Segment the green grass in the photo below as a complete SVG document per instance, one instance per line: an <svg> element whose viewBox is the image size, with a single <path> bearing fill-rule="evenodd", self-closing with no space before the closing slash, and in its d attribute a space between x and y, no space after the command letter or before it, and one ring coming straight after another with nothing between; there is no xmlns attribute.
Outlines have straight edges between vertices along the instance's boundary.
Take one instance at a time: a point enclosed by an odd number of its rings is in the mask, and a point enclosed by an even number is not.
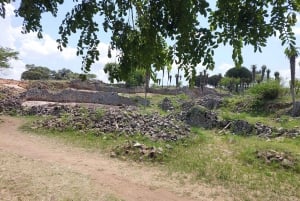
<svg viewBox="0 0 300 201"><path fill-rule="evenodd" d="M223 186L230 191L235 197L239 197L242 200L300 200L300 138L294 139L275 139L268 141L254 137L245 137L230 135L216 135L217 131L212 131L193 128L192 131L195 134L189 139L175 143L159 141L154 142L143 136L138 135L129 137L112 134L107 134L97 137L89 133L71 132L60 132L54 131L38 130L38 134L44 135L62 140L65 143L86 148L93 151L100 151L105 153L109 153L117 146L121 146L129 140L134 141L150 146L161 147L164 151L163 155L155 164L164 168L171 173L176 172L187 174L192 176L192 182L202 181L214 185ZM284 168L277 164L266 164L263 160L256 158L256 151L271 150L290 152L298 161L297 165L293 168L288 169ZM136 155L128 155L128 160L137 160ZM22 129L31 130L29 124ZM31 117L30 121L36 119ZM171 149L166 148L171 146ZM156 161L151 160L151 163Z"/></svg>
<svg viewBox="0 0 300 201"><path fill-rule="evenodd" d="M277 117L270 115L265 115L249 114L245 112L234 112L226 110L222 110L217 112L222 119L227 120L244 120L252 124L255 124L256 122L260 122L266 125L273 127L280 127L288 129L292 129L298 127L299 127L299 118L295 118L285 115L279 116L281 117Z"/></svg>
<svg viewBox="0 0 300 201"><path fill-rule="evenodd" d="M201 181L211 185L222 186L229 190L237 200L300 200L300 138L294 139L289 139L281 138L269 140L262 139L255 137L246 137L231 135L218 135L218 131L193 128L191 138L179 142L175 142L152 141L142 135L128 136L113 134L106 134L97 137L91 133L85 133L70 131L63 132L42 130L38 130L36 133L61 140L65 143L75 146L83 147L89 150L103 152L108 154L117 147L121 147L129 141L134 141L150 146L160 147L164 150L163 155L155 160L145 160L163 168L170 173L181 173L190 175L191 182L196 182ZM274 127L281 127L289 129L299 126L299 119L290 117L286 115L277 116L273 114L268 114L261 111L255 113L237 112L234 110L235 106L241 102L249 99L248 95L242 96L235 96L226 100L225 105L220 109L216 111L221 118L225 119L236 120L241 119L253 124L259 122ZM285 168L280 165L275 163L267 164L261 159L257 158L256 151L274 150L280 152L289 152L297 161L296 165L292 168ZM181 102L188 101L187 96L183 95L172 96L158 95L153 96L148 96L151 106L145 108L142 106L138 109L142 113L150 114L156 112L162 115L167 115L168 113L161 110L157 105L166 97L170 98L176 110L180 109ZM133 154L131 155L120 155L119 157L123 159L139 161L139 156ZM28 123L23 129L32 131ZM32 122L37 117L31 117L27 119ZM97 114L100 116L104 113L100 109Z"/></svg>

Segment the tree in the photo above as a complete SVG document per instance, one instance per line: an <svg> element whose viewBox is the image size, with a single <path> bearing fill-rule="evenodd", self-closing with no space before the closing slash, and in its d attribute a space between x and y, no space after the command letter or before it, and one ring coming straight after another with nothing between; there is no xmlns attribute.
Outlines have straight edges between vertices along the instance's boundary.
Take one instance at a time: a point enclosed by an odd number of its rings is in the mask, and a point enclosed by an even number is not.
<svg viewBox="0 0 300 201"><path fill-rule="evenodd" d="M126 87L132 87L141 86L145 84L145 73L143 69L138 69L132 73L128 80L126 80Z"/></svg>
<svg viewBox="0 0 300 201"><path fill-rule="evenodd" d="M9 62L9 60L14 59L18 59L18 55L19 53L9 48L0 47L0 68L8 68L10 67Z"/></svg>
<svg viewBox="0 0 300 201"><path fill-rule="evenodd" d="M261 68L261 83L264 79L265 73L267 68L266 65L263 65Z"/></svg>
<svg viewBox="0 0 300 201"><path fill-rule="evenodd" d="M123 80L120 70L120 65L116 63L107 63L106 65L105 63L104 69L103 69L106 74L108 73L108 80L112 83L114 83L115 79L118 83L119 82Z"/></svg>
<svg viewBox="0 0 300 201"><path fill-rule="evenodd" d="M225 77L234 78L236 78L240 80L240 82L239 84L244 88L245 83L246 84L250 84L250 83L252 79L252 74L247 68L243 67L233 67L226 72ZM238 92L238 84L236 84L236 92Z"/></svg>
<svg viewBox="0 0 300 201"><path fill-rule="evenodd" d="M21 78L21 79L26 80L64 80L81 79L83 80L96 78L96 74L89 74L87 73L83 74L75 73L73 72L69 69L64 68L57 71L53 70L50 70L49 68L41 66L37 66L33 64L26 64L25 66L27 70L22 73Z"/></svg>
<svg viewBox="0 0 300 201"><path fill-rule="evenodd" d="M164 42L168 39L172 41L167 48L169 50L168 57L177 63L185 72L185 78L194 79L195 67L200 63L207 68L214 68L213 54L219 44L230 44L233 48L232 57L236 66L241 66L243 62L242 53L243 46L250 45L254 47L254 51L260 51L268 43L266 39L279 33L279 37L283 44L294 44L296 40L292 29L296 22L296 15L299 11L299 0L279 1L268 0L264 1L245 0L239 1L217 0L215 9L211 7L207 0L192 1L180 0L172 1L168 0L146 1L139 0L131 1L99 0L84 0L82 1L74 1L74 8L68 12L59 29L60 38L57 40L59 49L63 50L68 44L70 35L80 32L77 48L77 55L82 56L82 67L83 71L89 71L92 64L99 59L99 52L97 48L100 42L98 33L103 31L112 33L110 45L111 49L119 49L120 67L130 73L132 64L140 58L139 62L146 65L132 65L147 69L149 75L150 64L161 64L162 59L156 60L161 54L159 43ZM62 0L54 0L44 1L40 0L30 1L21 0L20 5L15 12L17 16L23 18L23 32L27 33L33 31L37 32L38 38L43 37L41 19L43 13L49 12L55 17L58 11L58 5L66 2ZM11 0L0 0L0 16L5 17L5 2L11 3ZM104 19L103 23L94 21L99 15ZM199 20L209 21L207 26Z"/></svg>
<svg viewBox="0 0 300 201"><path fill-rule="evenodd" d="M125 81L127 87L141 86L142 85L145 83L145 71L142 69L133 69L133 70L130 74L130 76L123 76L125 75L121 73L121 68L119 64L115 63L107 63L104 68L104 72L107 73L108 73L108 78L111 83L114 83L115 79L117 82L124 81Z"/></svg>
<svg viewBox="0 0 300 201"><path fill-rule="evenodd" d="M162 80L161 78L162 85L162 89L163 87L163 83L165 72L165 67L163 67L162 70Z"/></svg>
<svg viewBox="0 0 300 201"><path fill-rule="evenodd" d="M285 54L288 58L290 63L290 68L291 76L290 87L292 99L293 104L293 108L295 108L295 103L296 105L295 98L295 74L296 58L299 54L298 50L292 45L290 45L290 47L285 49Z"/></svg>
<svg viewBox="0 0 300 201"><path fill-rule="evenodd" d="M254 83L256 80L256 72L257 66L255 65L253 65L251 66L252 70L252 82Z"/></svg>
<svg viewBox="0 0 300 201"><path fill-rule="evenodd" d="M275 80L279 82L280 80L280 73L278 71L274 72L274 74Z"/></svg>
<svg viewBox="0 0 300 201"><path fill-rule="evenodd" d="M216 88L217 88L222 78L222 75L220 74L218 75L213 75L209 77L208 78L207 83L210 85L215 87Z"/></svg>
<svg viewBox="0 0 300 201"><path fill-rule="evenodd" d="M58 80L68 80L75 79L79 77L79 74L75 73L74 73L69 69L63 68L59 70L58 70L55 75L55 78L53 79Z"/></svg>
<svg viewBox="0 0 300 201"><path fill-rule="evenodd" d="M54 73L56 72L51 71L49 68L41 66L36 66L33 64L28 65L28 64L24 67L26 67L27 71L24 71L21 75L21 79L24 80L48 80L54 78Z"/></svg>
<svg viewBox="0 0 300 201"><path fill-rule="evenodd" d="M267 80L271 79L270 78L271 69L270 71L270 69L267 69L266 73L267 71Z"/></svg>

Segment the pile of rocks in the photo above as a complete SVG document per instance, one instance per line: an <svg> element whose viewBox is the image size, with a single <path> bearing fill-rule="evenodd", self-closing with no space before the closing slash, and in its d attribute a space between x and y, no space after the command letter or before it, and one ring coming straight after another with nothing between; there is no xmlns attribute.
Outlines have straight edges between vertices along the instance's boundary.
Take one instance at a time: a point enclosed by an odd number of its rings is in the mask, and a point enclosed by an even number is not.
<svg viewBox="0 0 300 201"><path fill-rule="evenodd" d="M69 113L67 114L72 114L75 116L80 116L83 110L87 110L90 112L91 112L95 109L89 107L82 109L84 108L79 105L74 105L74 106L62 104L50 103L51 104L33 106L29 107L23 107L22 111L22 115L35 115L44 116L48 115L53 116L60 117L64 114Z"/></svg>
<svg viewBox="0 0 300 201"><path fill-rule="evenodd" d="M248 123L247 121L241 120L233 120L229 128L234 134L241 135L252 135L253 133L254 127L253 125Z"/></svg>
<svg viewBox="0 0 300 201"><path fill-rule="evenodd" d="M200 105L210 110L216 109L220 107L219 106L223 103L223 97L213 94L209 94L199 98L195 101L197 105Z"/></svg>
<svg viewBox="0 0 300 201"><path fill-rule="evenodd" d="M272 128L263 124L259 122L257 122L257 124L256 122L254 126L255 132L255 134L260 137L269 138L274 137L274 133Z"/></svg>
<svg viewBox="0 0 300 201"><path fill-rule="evenodd" d="M172 101L168 98L167 97L163 99L162 103L159 104L159 106L162 110L166 111L170 111L175 109L174 108Z"/></svg>
<svg viewBox="0 0 300 201"><path fill-rule="evenodd" d="M265 163L269 164L273 162L276 163L280 164L283 167L288 168L292 168L296 166L297 160L293 157L292 157L290 153L284 152L280 152L273 150L265 150L263 151L257 151L256 154L257 158L263 159Z"/></svg>
<svg viewBox="0 0 300 201"><path fill-rule="evenodd" d="M49 129L63 130L68 129L87 131L93 132L96 135L103 135L107 133L116 133L130 135L141 134L155 140L175 141L189 136L190 130L189 126L170 117L163 117L156 113L152 114L143 114L124 108L120 109L114 108L115 109L110 109L102 113L96 110L89 109L84 112L73 109L70 114L65 114L60 117L47 118L47 119L38 121L35 123L35 127L41 127Z"/></svg>
<svg viewBox="0 0 300 201"><path fill-rule="evenodd" d="M159 147L157 148L153 146L147 146L138 142L127 140L123 145L119 145L113 148L113 151L112 151L110 156L113 157L125 157L129 156L133 158L134 159L141 161L146 160L154 161L158 161L162 158L163 154L163 148Z"/></svg>
<svg viewBox="0 0 300 201"><path fill-rule="evenodd" d="M17 94L13 92L15 91L10 88L0 88L0 96L1 94L0 101L0 113L12 114L13 113L20 113L22 110L22 94Z"/></svg>
<svg viewBox="0 0 300 201"><path fill-rule="evenodd" d="M186 113L186 117L185 120L187 124L194 126L201 127L205 128L210 129L217 127L218 120L216 114L210 111L203 107L199 106L194 106Z"/></svg>

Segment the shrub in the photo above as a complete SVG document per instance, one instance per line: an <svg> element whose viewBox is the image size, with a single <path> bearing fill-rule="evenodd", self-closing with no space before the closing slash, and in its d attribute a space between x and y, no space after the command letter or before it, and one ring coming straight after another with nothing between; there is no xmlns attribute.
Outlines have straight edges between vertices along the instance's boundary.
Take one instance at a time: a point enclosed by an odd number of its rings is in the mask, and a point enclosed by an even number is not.
<svg viewBox="0 0 300 201"><path fill-rule="evenodd" d="M283 89L282 86L276 81L272 80L270 81L261 83L256 85L249 89L249 92L253 94L259 98L259 99L266 100L273 100L277 98L278 98L279 94L281 93Z"/></svg>

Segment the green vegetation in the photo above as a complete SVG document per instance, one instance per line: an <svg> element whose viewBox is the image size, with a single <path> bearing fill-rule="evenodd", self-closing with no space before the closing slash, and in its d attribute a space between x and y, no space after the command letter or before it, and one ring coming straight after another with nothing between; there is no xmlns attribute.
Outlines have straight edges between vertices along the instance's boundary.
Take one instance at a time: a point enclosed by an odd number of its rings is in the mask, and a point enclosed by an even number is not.
<svg viewBox="0 0 300 201"><path fill-rule="evenodd" d="M8 68L10 67L9 62L12 59L18 59L18 55L19 53L9 48L0 47L0 69L3 68Z"/></svg>
<svg viewBox="0 0 300 201"><path fill-rule="evenodd" d="M73 72L69 69L64 68L57 71L51 70L49 68L41 66L36 66L33 64L27 64L26 67L27 70L22 73L21 78L23 80L65 80L80 79L84 80L87 79L92 79L96 78L96 75L94 74L83 74L75 73Z"/></svg>
<svg viewBox="0 0 300 201"><path fill-rule="evenodd" d="M287 1L235 1L229 3L225 0L218 0L214 8L207 0L195 1L154 1L115 1L109 0L107 1L75 1L73 6L59 27L60 38L57 40L59 49L63 50L69 43L69 38L75 33L79 34L77 46L77 55L82 57L82 69L89 71L92 64L99 59L99 51L97 47L100 43L102 34L98 33L105 32L112 33L108 54L111 57L111 50L117 50L121 68L129 73L132 67L143 68L147 73L153 64L156 70L162 70L169 63L176 62L185 73L185 77L190 80L194 80L196 73L196 66L200 63L208 69L214 68L214 50L221 44L233 46L232 57L236 66L241 66L243 62L242 51L243 47L249 45L253 47L255 52L260 51L267 45L267 39L278 34L282 44L292 49L296 47L296 40L293 28L296 24L299 11L299 2L295 0ZM38 37L42 38L43 27L41 21L43 14L48 12L55 17L60 9L59 5L66 2L60 0L40 1L33 2L21 1L15 12L17 16L24 19L23 28L23 33L36 32ZM0 1L0 16L5 18L5 2L11 3L14 1ZM98 22L96 16L101 16L104 22ZM164 45L171 38L170 44ZM207 25L201 21L208 21Z"/></svg>
<svg viewBox="0 0 300 201"><path fill-rule="evenodd" d="M151 164L162 168L172 174L179 175L179 180L183 177L191 178L191 182L203 182L218 186L222 186L231 192L233 196L239 200L295 200L300 199L300 138L284 138L264 139L253 136L249 137L220 133L219 130L206 130L193 127L190 138L174 142L157 140L153 141L139 134L128 136L122 134L112 133L81 132L80 130L68 129L56 131L54 130L32 129L30 124L26 124L23 129L63 141L68 144L86 148L93 151L100 152L125 160L141 161L145 164ZM230 120L245 120L252 124L258 122L273 127L288 129L293 129L299 125L299 119L285 115L279 110L270 113L262 107L255 111L259 99L263 104L271 104L282 103L286 101L286 96L282 96L282 88L277 81L271 79L254 85L250 90L242 95L237 95L226 97L221 108L215 110L220 118ZM189 101L189 96L182 94L176 96L151 94L149 98L151 105L147 107L139 107L140 113L152 113L157 112L164 116L170 113L162 111L158 106L165 97L170 99L176 111L181 111L180 107L183 102ZM265 159L259 155L268 151L285 154L292 158L293 164L285 166L278 162ZM141 155L142 151L133 146L137 143L157 151L153 157L146 154ZM103 116L104 110L99 108L95 114L96 118ZM83 107L81 114L85 119L94 118L86 115L86 111ZM27 121L34 121L38 117L30 117ZM62 118L68 121L69 115L65 114ZM122 94L126 96L136 96L139 94ZM76 126L80 127L80 121Z"/></svg>
<svg viewBox="0 0 300 201"><path fill-rule="evenodd" d="M249 89L250 94L251 93L258 98L264 100L273 100L277 98L283 91L283 87L277 82L279 81L270 81L272 80L258 84L255 85Z"/></svg>
<svg viewBox="0 0 300 201"><path fill-rule="evenodd" d="M67 131L62 132L45 130L38 130L37 133L62 140L66 143L95 151L100 151L108 154L114 151L119 152L129 142L138 142L149 147L161 148L164 152L156 158L142 158L146 164L150 162L167 169L171 174L179 171L183 175L191 175L191 182L202 181L215 185L221 185L230 190L234 197L238 197L244 200L255 200L290 199L291 197L300 198L300 158L299 151L300 139L284 139L268 141L254 137L245 137L229 135L218 135L212 131L193 128L193 138L182 141L174 142L152 141L140 135L130 136L107 134L96 136L90 133L73 132ZM274 150L280 152L288 152L297 162L295 166L289 168L281 166L274 162L269 164L257 157L257 151ZM130 154L116 154L122 159L140 161L141 157L134 152L127 152ZM33 131L27 123L23 129ZM36 117L30 117L30 121L36 120Z"/></svg>

